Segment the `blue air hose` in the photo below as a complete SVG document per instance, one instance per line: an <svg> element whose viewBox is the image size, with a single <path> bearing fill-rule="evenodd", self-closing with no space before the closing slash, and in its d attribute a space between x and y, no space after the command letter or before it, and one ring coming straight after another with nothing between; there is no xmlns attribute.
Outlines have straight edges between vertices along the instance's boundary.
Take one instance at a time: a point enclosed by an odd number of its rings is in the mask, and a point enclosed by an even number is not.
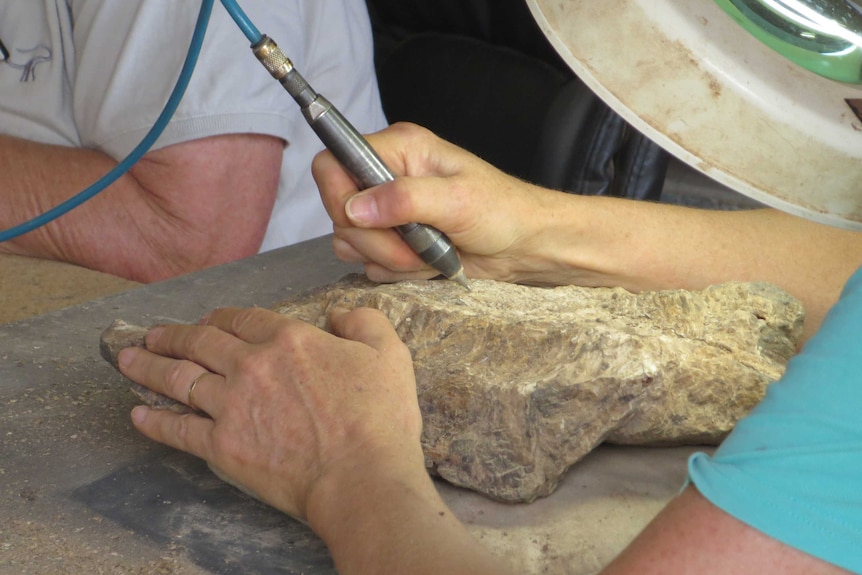
<svg viewBox="0 0 862 575"><path fill-rule="evenodd" d="M184 94L196 65L212 11L214 0L202 0L201 6L186 58L175 86L163 110L148 133L126 158L96 182L76 195L33 219L0 232L0 243L7 241L29 232L58 218L101 192L129 170L151 147L157 140L172 117ZM221 0L225 7L246 36L254 43L260 39L261 35L233 0Z"/></svg>
<svg viewBox="0 0 862 575"><path fill-rule="evenodd" d="M221 3L237 25L253 46L262 39L262 35L253 23L249 19L240 7L235 0L221 0Z"/></svg>

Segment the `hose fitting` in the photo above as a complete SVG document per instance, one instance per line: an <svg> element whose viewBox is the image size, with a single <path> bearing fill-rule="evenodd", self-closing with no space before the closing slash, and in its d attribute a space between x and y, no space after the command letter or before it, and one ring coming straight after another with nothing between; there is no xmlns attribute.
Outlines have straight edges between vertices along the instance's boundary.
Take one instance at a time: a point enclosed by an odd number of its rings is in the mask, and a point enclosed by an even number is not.
<svg viewBox="0 0 862 575"><path fill-rule="evenodd" d="M283 53L274 40L265 35L260 40L252 46L253 53L274 78L280 81L284 79L294 68L293 64L289 58Z"/></svg>

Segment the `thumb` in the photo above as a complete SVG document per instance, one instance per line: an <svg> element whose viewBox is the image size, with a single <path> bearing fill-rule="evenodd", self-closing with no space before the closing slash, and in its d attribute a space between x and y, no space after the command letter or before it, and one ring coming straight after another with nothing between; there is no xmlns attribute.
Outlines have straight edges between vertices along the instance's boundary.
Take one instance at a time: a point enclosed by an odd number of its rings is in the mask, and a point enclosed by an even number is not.
<svg viewBox="0 0 862 575"><path fill-rule="evenodd" d="M352 224L358 227L391 227L381 223L378 202L374 192L367 191L361 192L349 198L345 206L346 213Z"/></svg>
<svg viewBox="0 0 862 575"><path fill-rule="evenodd" d="M445 232L458 223L452 219L461 212L453 203L459 203L446 179L438 177L412 177L406 176L360 192L350 197L345 206L346 215L354 226L361 228L388 228L412 222L420 222L432 225Z"/></svg>

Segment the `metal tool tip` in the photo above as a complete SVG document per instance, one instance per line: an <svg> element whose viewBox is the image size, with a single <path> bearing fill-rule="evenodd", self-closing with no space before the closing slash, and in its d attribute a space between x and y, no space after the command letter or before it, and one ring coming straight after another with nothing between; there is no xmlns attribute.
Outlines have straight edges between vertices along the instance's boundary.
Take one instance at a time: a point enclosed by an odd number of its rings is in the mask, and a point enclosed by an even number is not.
<svg viewBox="0 0 862 575"><path fill-rule="evenodd" d="M465 288L470 291L472 291L469 281L462 267L457 273L449 278L450 279L458 283Z"/></svg>

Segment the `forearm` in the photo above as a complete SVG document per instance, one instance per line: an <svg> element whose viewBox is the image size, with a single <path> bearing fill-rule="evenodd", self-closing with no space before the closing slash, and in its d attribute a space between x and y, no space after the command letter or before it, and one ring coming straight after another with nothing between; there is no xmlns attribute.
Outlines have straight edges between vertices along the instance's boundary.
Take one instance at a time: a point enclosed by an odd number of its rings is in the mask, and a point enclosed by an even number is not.
<svg viewBox="0 0 862 575"><path fill-rule="evenodd" d="M441 573L481 575L506 573L506 569L473 538L440 498L422 464L420 451L417 461L407 462L402 458L388 461L384 468L366 465L355 473L341 473L344 479L331 482L323 488L328 495L317 499L326 503L308 507L311 525L327 543L339 572L345 575L389 573L437 574Z"/></svg>
<svg viewBox="0 0 862 575"><path fill-rule="evenodd" d="M206 157L207 148L244 145L243 135L199 140L150 153L104 192L53 222L16 239L0 245L2 251L71 262L138 281L154 281L255 253L260 245L277 183L277 163L275 180L271 182L272 196L256 205L245 196L241 178L230 179L219 170L194 163L196 155ZM4 174L0 227L5 229L42 213L89 186L117 164L112 158L93 150L45 145L0 135L0 173ZM236 193L224 200L218 198L214 183L220 180L227 191ZM230 227L232 234L223 234L224 225Z"/></svg>
<svg viewBox="0 0 862 575"><path fill-rule="evenodd" d="M840 575L848 572L780 542L734 518L709 502L691 485L681 495L674 499L614 561L602 571L600 575L671 575L695 573L706 575L750 575L766 573L785 575Z"/></svg>
<svg viewBox="0 0 862 575"><path fill-rule="evenodd" d="M806 337L816 331L825 313L837 299L846 280L862 263L862 234L820 225L770 209L733 212L695 209L676 206L597 197L560 196L557 200L572 205L552 207L555 214L564 214L550 219L552 225L538 231L531 241L534 249L550 262L550 277L554 283L599 286L621 286L632 291L664 289L702 289L710 285L727 281L766 281L778 285L799 299L806 308Z"/></svg>
<svg viewBox="0 0 862 575"><path fill-rule="evenodd" d="M150 279L149 274L135 274L130 267L129 257L134 257L138 266L148 269L152 267L154 254L145 244L140 228L152 215L142 192L131 177L126 175L100 195L51 223L1 245L1 251L71 262L134 279ZM4 229L30 219L62 202L91 184L117 164L112 159L101 153L85 149L46 145L2 136L0 140L0 171L3 175L3 208L0 212L0 225Z"/></svg>

